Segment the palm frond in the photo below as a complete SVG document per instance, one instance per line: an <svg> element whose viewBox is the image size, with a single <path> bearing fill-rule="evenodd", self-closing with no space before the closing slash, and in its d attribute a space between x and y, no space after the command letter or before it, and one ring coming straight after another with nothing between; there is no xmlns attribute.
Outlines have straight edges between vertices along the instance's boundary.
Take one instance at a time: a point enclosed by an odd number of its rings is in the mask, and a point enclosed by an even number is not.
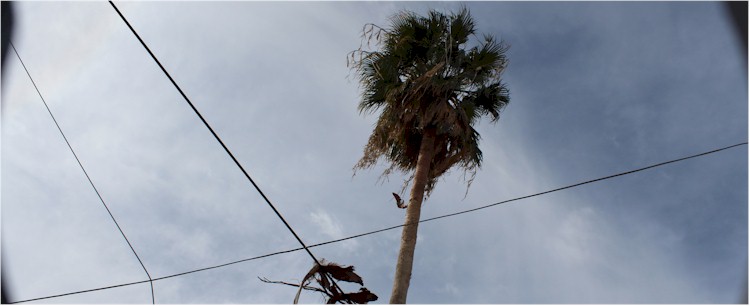
<svg viewBox="0 0 750 306"><path fill-rule="evenodd" d="M358 57L350 56L351 66L357 73L362 91L362 96L358 106L359 113L373 113L380 111L379 117L365 147L363 156L355 166L355 170L373 167L381 158L391 164L382 174L387 175L396 170L408 174L415 170L424 131L428 129L436 129L435 150L426 191L428 195L441 175L456 166L470 174L469 185L482 161L482 153L479 147L479 135L473 126L481 117L489 116L492 122L497 121L501 111L510 101L508 89L501 81L501 76L507 65L506 52L509 46L487 34L475 47L467 48L468 39L476 36L476 26L467 7L462 7L459 11L448 15L432 10L424 17L409 11L403 11L391 16L389 26L385 28L371 26L363 28L363 39L367 38L368 45L373 39L379 49L365 52L360 46Z"/></svg>

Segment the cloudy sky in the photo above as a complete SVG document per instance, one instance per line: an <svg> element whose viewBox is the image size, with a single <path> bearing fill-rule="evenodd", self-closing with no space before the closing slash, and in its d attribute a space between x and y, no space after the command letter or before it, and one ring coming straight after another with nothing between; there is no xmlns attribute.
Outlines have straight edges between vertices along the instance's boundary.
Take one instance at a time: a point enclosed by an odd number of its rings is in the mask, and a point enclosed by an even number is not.
<svg viewBox="0 0 750 306"><path fill-rule="evenodd" d="M423 219L502 201L746 141L749 116L745 62L721 3L468 2L480 31L501 38L511 46L504 79L511 91L511 103L495 125L485 120L478 126L485 161L466 197L461 170L443 177L423 208ZM390 192L398 192L405 176L397 174L379 182L383 165L351 175L377 117L357 114L359 87L346 65L346 53L359 47L364 23L387 25L389 16L405 8L422 14L432 8L445 11L459 8L460 2L125 2L116 4L220 136L306 243L313 244L401 224L405 211L396 208ZM739 303L747 277L748 232L747 145L730 150L614 179L421 224L408 303ZM107 2L25 2L16 4L17 21L13 41L87 172L154 279L300 246L214 139ZM2 267L15 301L146 280L146 275L89 184L13 53L2 70ZM292 303L295 288L259 282L258 277L297 283L313 264L306 253L299 251L153 282L156 303ZM399 229L311 249L318 258L354 266L381 304L388 302L400 237ZM43 300L37 303L152 303L148 283ZM320 294L304 293L303 303L322 303Z"/></svg>

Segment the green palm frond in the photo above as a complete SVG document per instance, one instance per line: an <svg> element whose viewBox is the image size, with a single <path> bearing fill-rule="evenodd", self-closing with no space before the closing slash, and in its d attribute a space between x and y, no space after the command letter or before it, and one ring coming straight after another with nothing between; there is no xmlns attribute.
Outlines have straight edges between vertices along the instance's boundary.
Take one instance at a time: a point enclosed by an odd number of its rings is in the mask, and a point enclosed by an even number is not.
<svg viewBox="0 0 750 306"><path fill-rule="evenodd" d="M358 107L359 113L373 113L380 111L379 117L364 151L364 155L355 166L355 170L374 166L381 158L389 161L391 166L384 171L385 176L395 170L410 174L415 169L423 134L426 129L436 129L435 149L427 190L428 195L439 177L456 165L473 176L481 165L482 153L479 147L480 136L473 127L481 117L489 116L492 123L498 120L502 109L510 102L509 91L500 78L507 65L506 53L508 46L488 35L471 48L466 47L470 38L476 35L475 24L468 9L464 7L457 12L447 15L431 9L425 18L407 10L391 16L389 28L381 28L373 25L363 31L363 40L376 41L379 48L373 51L358 49L351 53L349 63L359 78L362 94Z"/></svg>

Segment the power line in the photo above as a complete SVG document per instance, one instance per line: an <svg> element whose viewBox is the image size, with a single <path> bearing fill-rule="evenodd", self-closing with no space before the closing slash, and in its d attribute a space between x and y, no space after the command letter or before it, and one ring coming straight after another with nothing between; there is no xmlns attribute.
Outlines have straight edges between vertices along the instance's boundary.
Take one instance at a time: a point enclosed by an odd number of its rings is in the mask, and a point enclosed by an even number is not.
<svg viewBox="0 0 750 306"><path fill-rule="evenodd" d="M315 256L311 253L305 244L267 197L236 158L209 124L186 95L159 61L120 11L112 1L108 1L111 5L133 33L153 59L158 65L174 86L215 138L245 176L255 188L262 197L279 218L312 258L319 264L319 262Z"/></svg>
<svg viewBox="0 0 750 306"><path fill-rule="evenodd" d="M321 265L320 261L316 258L299 236L293 229L283 216L271 202L232 153L213 129L178 85L135 30L113 2L108 1L117 13L140 42L152 58L158 65L174 86L215 138L245 176L277 216L284 224L317 265ZM333 285L341 292L343 292L334 279L332 279Z"/></svg>
<svg viewBox="0 0 750 306"><path fill-rule="evenodd" d="M61 297L97 291L110 289L127 286L139 284L152 282L152 280L145 280L136 282L126 283L104 287L78 291L61 294L55 295L36 298L18 301L12 302L7 303L9 304L13 304L29 302L34 301Z"/></svg>
<svg viewBox="0 0 750 306"><path fill-rule="evenodd" d="M418 223L426 222L471 212L507 203L555 192L609 179L634 173L690 159L715 153L743 145L747 145L747 142L740 143L705 152L647 166L640 168L578 183L550 190L529 195L511 199L475 208L421 220ZM219 268L244 262L302 250L304 248L296 248L263 255L222 264L189 271L152 279L157 281L203 271ZM316 244L309 245L308 248L316 247L348 240L378 233L406 226L411 224L402 224L360 234ZM100 290L143 283L147 281L136 282L81 291L51 296L37 298L19 301L12 303L20 303L52 298Z"/></svg>
<svg viewBox="0 0 750 306"><path fill-rule="evenodd" d="M431 218L418 221L420 223L457 215L479 210L498 205L510 202L546 194L563 190L576 187L587 184L609 179L634 173L657 167L706 155L743 145L747 145L747 142L745 142L736 144L713 150L689 156L652 165L633 170L620 173L608 176L590 180L571 185L538 193L495 203L475 208Z"/></svg>
<svg viewBox="0 0 750 306"><path fill-rule="evenodd" d="M142 267L144 271L148 276L151 287L152 304L155 304L153 282L150 274L129 240L126 236L110 210L97 189L68 140L50 109L20 56L12 42L9 43L20 62L27 75L31 81L40 98L59 131L76 160L91 186L100 200L106 210L119 231L125 240Z"/></svg>

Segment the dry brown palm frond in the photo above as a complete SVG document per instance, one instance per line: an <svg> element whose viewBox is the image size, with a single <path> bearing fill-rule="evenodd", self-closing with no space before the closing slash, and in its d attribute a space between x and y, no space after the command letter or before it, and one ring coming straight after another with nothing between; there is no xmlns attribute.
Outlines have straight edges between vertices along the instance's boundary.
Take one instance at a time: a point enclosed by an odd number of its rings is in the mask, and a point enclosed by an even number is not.
<svg viewBox="0 0 750 306"><path fill-rule="evenodd" d="M364 287L361 287L358 292L352 292L348 293L342 292L335 282L336 280L355 283L363 286L363 281L361 277L355 273L353 266L342 266L332 262L327 262L322 258L320 264L315 263L299 284L294 284L281 281L271 281L265 278L259 278L262 282L280 284L298 287L293 303L298 304L302 290L316 291L324 294L328 297L327 304L343 303L350 304L365 304L369 302L377 300L377 296ZM314 280L320 287L308 286Z"/></svg>

